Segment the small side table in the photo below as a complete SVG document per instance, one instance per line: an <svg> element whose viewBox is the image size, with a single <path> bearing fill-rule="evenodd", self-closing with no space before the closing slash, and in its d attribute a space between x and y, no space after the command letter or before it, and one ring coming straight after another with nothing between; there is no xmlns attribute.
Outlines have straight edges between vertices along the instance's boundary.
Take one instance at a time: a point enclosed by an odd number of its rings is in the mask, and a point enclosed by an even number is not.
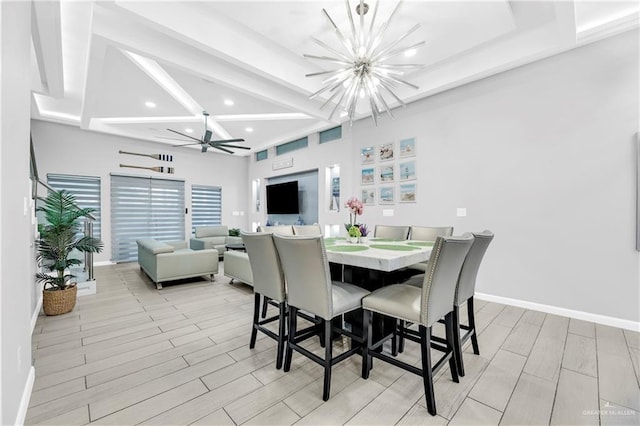
<svg viewBox="0 0 640 426"><path fill-rule="evenodd" d="M239 243L235 244L226 244L225 247L227 251L232 250L241 251L245 251L246 253L246 249L244 243Z"/></svg>

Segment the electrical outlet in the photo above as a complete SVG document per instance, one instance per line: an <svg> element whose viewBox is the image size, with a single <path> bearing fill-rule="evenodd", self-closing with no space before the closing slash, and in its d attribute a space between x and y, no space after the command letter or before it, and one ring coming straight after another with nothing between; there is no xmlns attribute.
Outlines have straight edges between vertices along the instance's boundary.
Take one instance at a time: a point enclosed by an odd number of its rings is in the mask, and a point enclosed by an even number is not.
<svg viewBox="0 0 640 426"><path fill-rule="evenodd" d="M383 209L382 214L384 216L394 216L394 210L392 209Z"/></svg>
<svg viewBox="0 0 640 426"><path fill-rule="evenodd" d="M465 208L457 208L457 216L460 217L466 217L467 215L467 209Z"/></svg>

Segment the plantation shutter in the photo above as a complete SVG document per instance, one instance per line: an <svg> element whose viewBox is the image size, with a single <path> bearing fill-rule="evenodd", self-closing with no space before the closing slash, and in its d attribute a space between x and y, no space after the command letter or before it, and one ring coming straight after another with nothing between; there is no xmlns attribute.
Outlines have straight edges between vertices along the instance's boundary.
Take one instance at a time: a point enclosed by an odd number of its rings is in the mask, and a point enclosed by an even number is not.
<svg viewBox="0 0 640 426"><path fill-rule="evenodd" d="M92 208L96 210L92 215L95 219L93 222L93 236L101 240L101 195L100 178L96 177L56 174L47 174L47 183L56 190L65 190L74 195L78 206L81 208ZM84 218L80 218L80 223L84 224Z"/></svg>
<svg viewBox="0 0 640 426"><path fill-rule="evenodd" d="M153 238L162 241L185 240L185 220L184 181L111 174L111 220L112 260L116 262L133 261L137 260L137 247L136 240L143 238Z"/></svg>
<svg viewBox="0 0 640 426"><path fill-rule="evenodd" d="M192 185L192 232L195 232L195 226L221 225L222 205L222 189L219 187L196 185Z"/></svg>

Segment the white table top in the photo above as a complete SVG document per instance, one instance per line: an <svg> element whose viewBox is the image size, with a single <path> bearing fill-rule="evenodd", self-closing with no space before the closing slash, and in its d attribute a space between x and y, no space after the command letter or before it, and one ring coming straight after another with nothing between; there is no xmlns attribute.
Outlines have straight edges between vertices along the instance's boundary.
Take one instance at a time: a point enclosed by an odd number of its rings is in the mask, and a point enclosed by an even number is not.
<svg viewBox="0 0 640 426"><path fill-rule="evenodd" d="M371 240L364 244L360 243L356 245L369 247L367 250L351 252L332 251L330 247L335 246L355 245L343 239L326 239L327 257L330 262L388 272L400 269L411 265L417 263L428 260L433 246L424 246L425 242L410 241ZM414 249L410 251L400 251L371 247L376 245L410 246ZM422 246L411 246L412 243L418 244Z"/></svg>

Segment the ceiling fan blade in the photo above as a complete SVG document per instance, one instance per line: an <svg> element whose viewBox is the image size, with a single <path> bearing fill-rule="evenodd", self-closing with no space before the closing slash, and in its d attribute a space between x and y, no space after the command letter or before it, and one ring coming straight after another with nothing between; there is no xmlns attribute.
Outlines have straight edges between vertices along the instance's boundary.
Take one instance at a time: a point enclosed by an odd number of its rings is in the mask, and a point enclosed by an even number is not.
<svg viewBox="0 0 640 426"><path fill-rule="evenodd" d="M218 145L212 145L213 148L226 152L230 154L234 154L234 152L230 150L224 148Z"/></svg>
<svg viewBox="0 0 640 426"><path fill-rule="evenodd" d="M191 136L177 131L172 129L166 129L169 131L178 134L182 136L199 142L199 143L203 143L202 142L201 140Z"/></svg>
<svg viewBox="0 0 640 426"><path fill-rule="evenodd" d="M236 149L243 149L247 150L251 149L250 147L233 145L223 144L213 144L210 146L215 147L233 148Z"/></svg>
<svg viewBox="0 0 640 426"><path fill-rule="evenodd" d="M210 130L206 130L205 133L205 134L203 139L205 143L209 143L211 141L212 133Z"/></svg>
<svg viewBox="0 0 640 426"><path fill-rule="evenodd" d="M180 147L194 145L202 145L202 142L193 142L195 143L190 143L175 145L171 145L174 147Z"/></svg>
<svg viewBox="0 0 640 426"><path fill-rule="evenodd" d="M209 145L203 144L201 146L201 152L203 153L207 152L208 146Z"/></svg>
<svg viewBox="0 0 640 426"><path fill-rule="evenodd" d="M243 142L246 140L242 138L237 138L239 139L232 139L214 140L209 142L212 143L225 143L230 142L228 143L237 142Z"/></svg>

